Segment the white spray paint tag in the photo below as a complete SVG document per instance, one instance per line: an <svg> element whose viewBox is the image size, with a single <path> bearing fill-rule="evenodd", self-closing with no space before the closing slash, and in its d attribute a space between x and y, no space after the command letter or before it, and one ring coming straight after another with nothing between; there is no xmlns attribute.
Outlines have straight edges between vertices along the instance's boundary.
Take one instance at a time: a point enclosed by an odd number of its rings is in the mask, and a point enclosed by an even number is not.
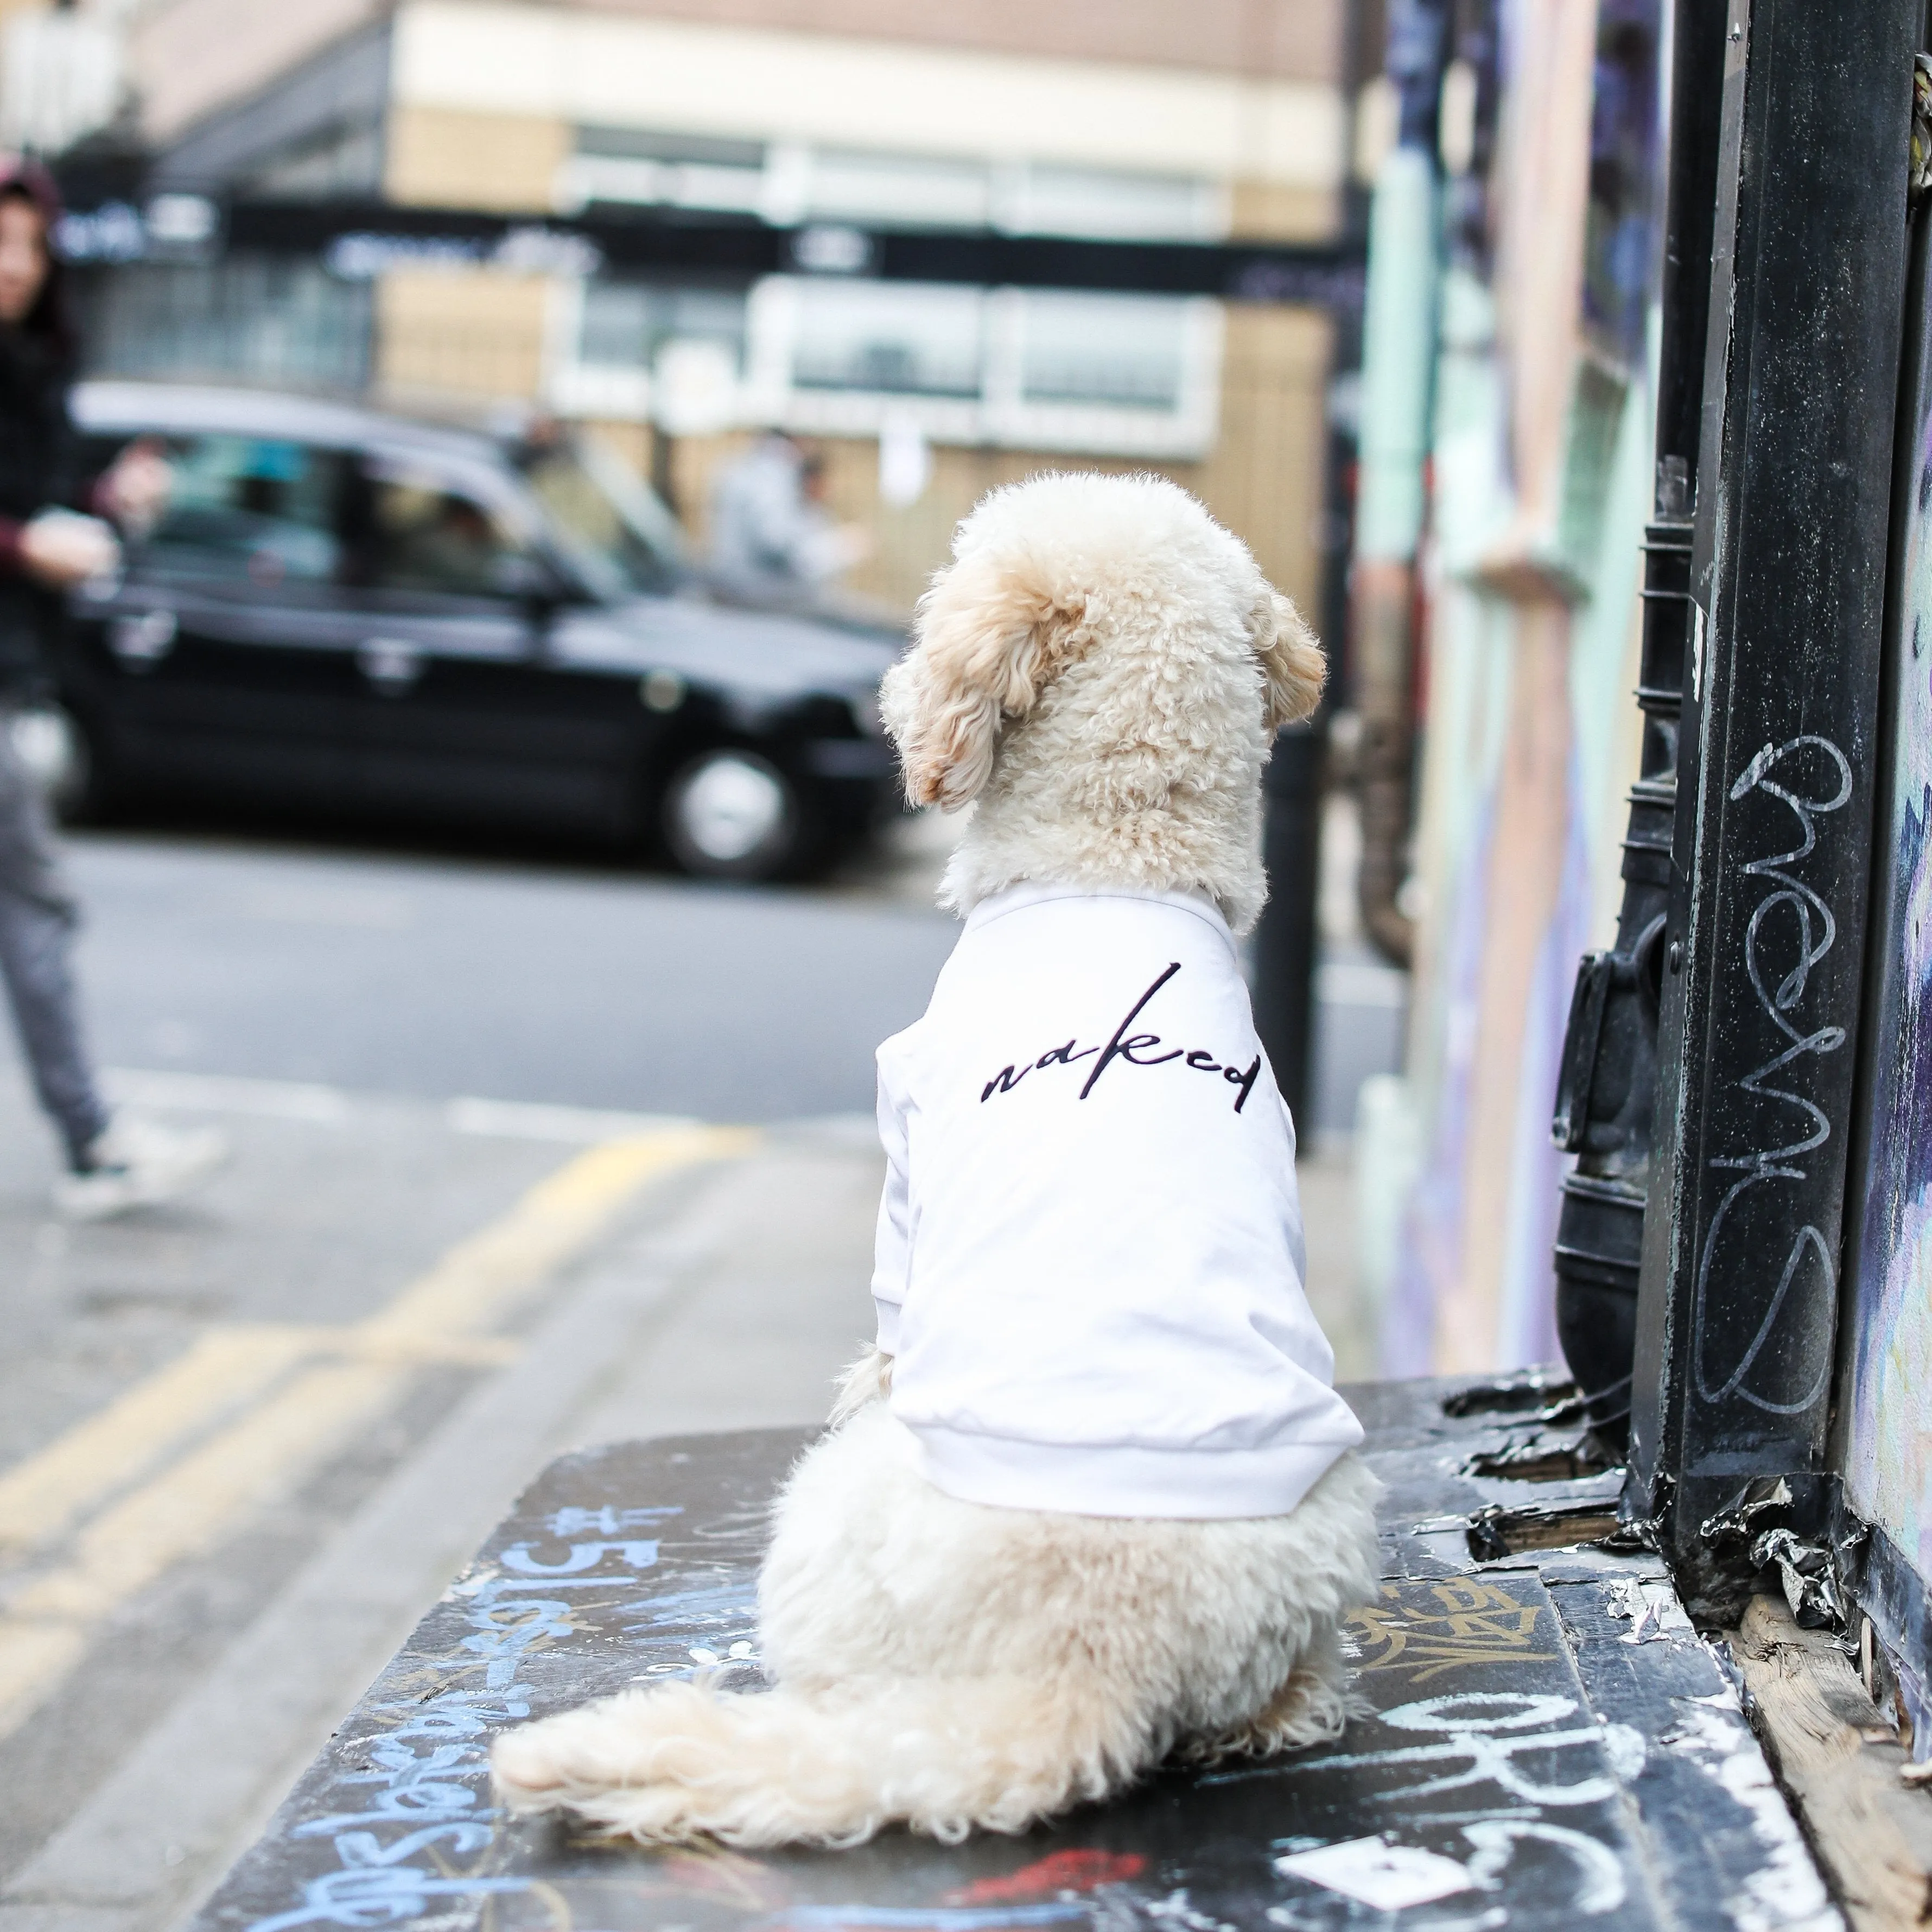
<svg viewBox="0 0 1932 1932"><path fill-rule="evenodd" d="M1281 1856L1274 1861L1277 1871L1312 1882L1380 1911L1397 1911L1473 1888L1468 1870L1456 1860L1421 1849L1390 1844L1375 1836Z"/></svg>

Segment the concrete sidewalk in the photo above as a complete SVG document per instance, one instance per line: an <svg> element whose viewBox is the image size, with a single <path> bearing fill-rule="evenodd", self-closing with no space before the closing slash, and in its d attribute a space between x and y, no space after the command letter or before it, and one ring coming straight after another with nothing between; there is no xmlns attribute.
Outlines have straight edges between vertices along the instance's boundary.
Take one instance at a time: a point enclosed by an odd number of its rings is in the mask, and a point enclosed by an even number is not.
<svg viewBox="0 0 1932 1932"><path fill-rule="evenodd" d="M715 891L610 871L98 835L77 848L92 916L82 958L97 1042L123 1063L116 1101L230 1133L234 1160L194 1199L101 1226L68 1228L49 1211L53 1148L0 1031L0 1925L161 1932L214 1878L517 1492L556 1450L604 1440L814 1423L872 1319L866 1286L881 1162L868 1115L784 1120L786 1110L865 1106L872 1042L916 1012L953 932L926 908L953 829L929 817L904 824L872 867L810 893ZM1312 1296L1346 1376L1372 1366L1351 1305L1354 1211L1345 1144L1312 1134L1303 1170ZM1324 1085L1337 1125L1400 1016L1390 975L1359 970L1336 912L1324 993ZM560 1246L526 1211L586 1172L602 1204ZM638 1166L623 1147L656 1136L670 1152ZM728 1147L704 1124L765 1121ZM740 1039L721 1059L715 1019L728 1009ZM466 1274L480 1292L474 1305L448 1292ZM701 1120L615 1111L662 1106Z"/></svg>
<svg viewBox="0 0 1932 1932"><path fill-rule="evenodd" d="M0 1539L0 1679L15 1684L15 1718L0 1736L0 1926L160 1931L218 1877L381 1664L517 1492L556 1450L606 1436L821 1419L836 1375L870 1327L868 1251L881 1163L859 1123L768 1130L728 1160L688 1162L644 1183L597 1240L528 1282L529 1303L494 1334L408 1335L401 1355L370 1353L399 1302L422 1300L490 1230L428 1261L368 1242L363 1262L374 1284L414 1281L336 1324L184 1320L179 1306L139 1352L98 1360L100 1322L62 1322L109 1244L142 1238L172 1248L177 1275L226 1286L236 1274L308 1273L292 1172L306 1166L333 1210L390 1169L428 1226L447 1226L484 1177L500 1202L535 1179L525 1204L607 1153L459 1135L440 1108L392 1102L350 1102L361 1126L225 1114L238 1144L230 1191L274 1177L282 1216L181 1213L170 1226L82 1230L0 1294L11 1316L39 1312L43 1374L84 1387L78 1419L56 1427L80 1388L40 1411L52 1432L13 1445L24 1507L64 1483L80 1498L68 1516ZM230 1387L187 1394L182 1364L212 1370L241 1347L287 1340L290 1360L254 1394ZM174 1407L144 1461L128 1447L166 1399ZM50 1627L28 1606L79 1600L100 1607ZM267 1470L235 1467L244 1446L280 1460ZM225 1316L233 1292L212 1292L200 1312ZM72 1662L45 1651L67 1629Z"/></svg>
<svg viewBox="0 0 1932 1932"><path fill-rule="evenodd" d="M869 1253L882 1163L868 1120L843 1117L770 1129L647 1181L594 1241L530 1286L531 1304L493 1340L452 1336L351 1439L293 1460L286 1481L236 1498L201 1540L98 1622L78 1668L0 1742L0 1785L14 1794L0 1828L0 1932L165 1932L255 1835L297 1772L521 1487L559 1450L600 1442L690 1432L808 1424L824 1418L836 1375L870 1332ZM9 1216L35 1263L0 1294L8 1318L40 1336L40 1375L54 1385L10 1459L59 1456L169 1374L211 1334L306 1336L326 1352L380 1325L394 1282L414 1275L416 1296L476 1243L484 1206L592 1164L626 1123L589 1114L339 1096L330 1104L268 1082L202 1088L173 1076L133 1084L175 1116L219 1119L238 1142L235 1163L208 1201L148 1223L34 1234L24 1198ZM1340 1268L1348 1246L1346 1166L1317 1160L1304 1167L1314 1292L1347 1374L1361 1365ZM143 1498L172 1479L166 1460L147 1485L103 1490L105 1507L38 1547L0 1540L0 1666L17 1605L116 1515L143 1521ZM100 1336L129 1317L88 1282L115 1279L139 1248L168 1253L166 1310L135 1309L140 1347L101 1359ZM352 1235L346 1258L361 1291L332 1296L322 1328L287 1328L289 1284L327 1270L332 1249ZM233 1409L184 1423L185 1450L212 1452ZM277 1384L261 1416L286 1431L292 1395ZM21 1136L26 1096L15 1089L4 1111ZM422 1246L424 1228L454 1244L440 1260ZM593 1145L574 1150L546 1138L568 1130Z"/></svg>

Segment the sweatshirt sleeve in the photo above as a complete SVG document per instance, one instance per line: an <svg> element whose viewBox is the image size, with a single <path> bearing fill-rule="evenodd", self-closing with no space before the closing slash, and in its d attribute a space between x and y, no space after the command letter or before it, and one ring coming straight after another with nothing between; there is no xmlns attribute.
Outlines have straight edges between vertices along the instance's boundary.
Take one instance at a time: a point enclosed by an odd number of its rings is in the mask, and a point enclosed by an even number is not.
<svg viewBox="0 0 1932 1932"><path fill-rule="evenodd" d="M895 1093L882 1056L878 1089L878 1123L886 1162L886 1172L877 1223L874 1268L871 1286L878 1317L878 1346L887 1355L898 1353L899 1317L909 1275L911 1251L907 1132L904 1106Z"/></svg>

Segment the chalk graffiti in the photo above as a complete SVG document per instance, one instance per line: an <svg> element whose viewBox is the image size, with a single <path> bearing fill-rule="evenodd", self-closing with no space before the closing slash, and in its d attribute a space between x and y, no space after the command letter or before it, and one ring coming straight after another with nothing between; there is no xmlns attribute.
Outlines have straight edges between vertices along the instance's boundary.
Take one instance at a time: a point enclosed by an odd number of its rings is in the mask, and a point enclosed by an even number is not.
<svg viewBox="0 0 1932 1932"><path fill-rule="evenodd" d="M757 1608L754 1577L743 1576L724 1583L670 1592L618 1606L620 1611L640 1618L620 1626L642 1666L634 1682L689 1676L693 1664L722 1670L722 1683L753 1680L761 1674L757 1663ZM703 1636L702 1643L692 1644L693 1635Z"/></svg>
<svg viewBox="0 0 1932 1932"><path fill-rule="evenodd" d="M1646 1749L1640 1734L1626 1725L1564 1722L1579 1712L1575 1699L1552 1694L1462 1693L1416 1701L1380 1713L1381 1721L1400 1730L1430 1736L1436 1742L1360 1753L1320 1755L1208 1775L1201 1781L1211 1784L1351 1768L1372 1769L1443 1766L1442 1772L1390 1796L1387 1802L1396 1802L1489 1784L1533 1807L1571 1808L1607 1801L1642 1768ZM1565 1782L1533 1774L1522 1761L1541 1757L1571 1762L1580 1750L1594 1767ZM1594 1763L1607 1760L1608 1772L1594 1770Z"/></svg>
<svg viewBox="0 0 1932 1932"><path fill-rule="evenodd" d="M449 1870L450 1857L482 1858L496 1844L498 1813L487 1803L488 1741L491 1731L530 1714L535 1693L520 1674L531 1652L566 1639L578 1628L569 1599L554 1593L588 1587L621 1589L658 1559L658 1543L623 1534L677 1511L559 1510L545 1526L570 1553L554 1564L532 1556L530 1541L510 1546L500 1558L508 1574L487 1570L453 1586L446 1600L456 1606L466 1630L447 1654L421 1666L444 1687L375 1706L378 1717L394 1720L365 1748L364 1762L335 1780L339 1787L367 1789L368 1798L293 1828L293 1838L330 1839L339 1867L304 1883L296 1906L254 1922L248 1932L289 1932L307 1926L334 1926L354 1932L423 1916L437 1901L526 1892L536 1881L509 1875ZM400 1826L404 1834L386 1843L372 1828ZM481 1688L454 1680L472 1677L481 1666ZM532 1578L542 1578L543 1594L530 1594Z"/></svg>
<svg viewBox="0 0 1932 1932"><path fill-rule="evenodd" d="M944 1893L940 1902L944 1906L974 1906L1059 1896L1066 1893L1088 1892L1105 1885L1126 1883L1142 1876L1148 1862L1143 1854L1115 1852L1094 1848L1069 1848L1051 1852L1012 1871L972 1881Z"/></svg>
<svg viewBox="0 0 1932 1932"><path fill-rule="evenodd" d="M1628 1892L1620 1861L1606 1845L1569 1827L1513 1817L1472 1820L1460 1828L1472 1852L1466 1859L1389 1841L1386 1835L1299 1850L1275 1859L1276 1869L1285 1877L1306 1881L1388 1914L1472 1891L1496 1891L1521 1846L1528 1843L1552 1846L1574 1865L1576 1882L1570 1906L1583 1916L1599 1916L1618 1909ZM1466 1929L1508 1923L1492 1909L1474 1920L1456 1922ZM1298 1927L1305 1922L1292 1910L1276 1907L1267 1914L1275 1923Z"/></svg>
<svg viewBox="0 0 1932 1932"><path fill-rule="evenodd" d="M1832 1369L1826 1331L1817 1338L1816 1375L1802 1394L1789 1400L1751 1384L1750 1378L1773 1336L1800 1268L1809 1254L1833 1288L1836 1274L1830 1245L1817 1226L1807 1220L1792 1234L1778 1282L1750 1340L1726 1375L1718 1376L1708 1367L1706 1312L1710 1276L1728 1219L1737 1203L1753 1190L1810 1178L1805 1168L1792 1163L1826 1144L1832 1131L1830 1119L1816 1103L1772 1079L1808 1057L1821 1057L1840 1051L1846 1038L1844 1028L1827 1024L1805 1030L1790 1017L1807 989L1811 974L1837 941L1836 920L1822 896L1786 868L1808 856L1816 847L1816 818L1840 809L1850 799L1852 785L1850 764L1838 747L1821 735L1804 734L1759 752L1730 790L1734 802L1756 790L1784 804L1796 820L1800 842L1791 848L1747 863L1744 875L1772 882L1746 923L1743 951L1746 973L1759 1004L1786 1042L1778 1053L1736 1082L1744 1093L1795 1107L1809 1124L1808 1130L1782 1145L1712 1160L1711 1166L1741 1174L1720 1198L1706 1232L1696 1279L1693 1318L1694 1368L1700 1396L1712 1404L1733 1396L1767 1414L1798 1415L1811 1408L1823 1394ZM1836 772L1837 787L1829 796L1815 796L1775 781L1772 775L1798 753L1822 752ZM1774 988L1767 986L1761 949L1766 922L1782 910L1796 922L1796 957Z"/></svg>
<svg viewBox="0 0 1932 1932"><path fill-rule="evenodd" d="M285 1928L326 1923L348 1928L392 1924L420 1915L433 1899L526 1891L528 1882L514 1878L442 1876L435 1870L399 1863L442 1840L460 1852L486 1847L493 1834L487 1826L445 1826L419 1830L386 1848L368 1832L346 1834L336 1841L343 1868L306 1885L302 1907L256 1922L252 1932L284 1932Z"/></svg>
<svg viewBox="0 0 1932 1932"><path fill-rule="evenodd" d="M345 1774L339 1783L382 1786L365 1808L306 1821L291 1834L298 1838L330 1837L340 1866L305 1883L298 1906L254 1923L250 1932L287 1932L302 1925L329 1925L355 1928L391 1924L417 1916L434 1899L524 1891L527 1880L477 1873L452 1874L439 1861L428 1865L406 1863L441 1846L448 1853L473 1856L486 1852L494 1841L494 1814L482 1806L479 1786L488 1764L482 1741L494 1724L529 1714L528 1687L512 1683L500 1686L497 1697L466 1690L448 1690L420 1705L380 1707L405 1713L386 1736L371 1744L367 1768ZM401 1822L416 1827L386 1846L371 1830L348 1828Z"/></svg>
<svg viewBox="0 0 1932 1932"><path fill-rule="evenodd" d="M1384 1602L1364 1609L1351 1620L1350 1628L1358 1645L1360 1666L1365 1670L1413 1671L1418 1684L1469 1664L1556 1661L1556 1654L1538 1648L1539 1606L1520 1601L1500 1586L1479 1580L1457 1578L1433 1583L1427 1592L1439 1607L1431 1612L1418 1604L1415 1592L1394 1585L1383 1586Z"/></svg>
<svg viewBox="0 0 1932 1932"><path fill-rule="evenodd" d="M553 1512L545 1522L551 1536L563 1541L592 1534L615 1539L626 1531L660 1526L665 1520L682 1514L676 1505L620 1509L608 1504L595 1510L568 1505Z"/></svg>
<svg viewBox="0 0 1932 1932"><path fill-rule="evenodd" d="M656 1540L599 1541L571 1544L569 1556L559 1563L544 1562L531 1556L531 1544L524 1541L506 1547L500 1558L506 1568L520 1575L544 1577L575 1574L595 1569L609 1556L615 1553L626 1566L634 1570L656 1566L660 1546Z"/></svg>
<svg viewBox="0 0 1932 1932"><path fill-rule="evenodd" d="M1578 1884L1574 1900L1574 1910L1587 1916L1601 1916L1616 1910L1624 1903L1627 1889L1622 1865L1614 1853L1600 1841L1573 1828L1544 1822L1498 1818L1474 1822L1462 1827L1462 1834L1475 1849L1466 1866L1475 1885L1484 1888L1494 1888L1524 1843L1540 1842L1558 1848L1577 1868Z"/></svg>
<svg viewBox="0 0 1932 1932"><path fill-rule="evenodd" d="M1627 1726L1586 1723L1565 1730L1546 1728L1577 1714L1576 1701L1559 1695L1460 1694L1412 1702L1382 1713L1384 1722L1401 1730L1440 1736L1442 1742L1329 1760L1330 1763L1450 1764L1466 1760L1466 1768L1412 1786L1406 1796L1418 1797L1486 1783L1533 1804L1567 1807L1603 1802L1615 1796L1619 1787L1614 1776L1592 1774L1561 1784L1532 1777L1516 1766L1519 1757L1565 1754L1579 1748L1609 1753L1615 1766L1620 1754L1634 1755L1636 1768L1640 1768L1645 1750L1641 1737Z"/></svg>

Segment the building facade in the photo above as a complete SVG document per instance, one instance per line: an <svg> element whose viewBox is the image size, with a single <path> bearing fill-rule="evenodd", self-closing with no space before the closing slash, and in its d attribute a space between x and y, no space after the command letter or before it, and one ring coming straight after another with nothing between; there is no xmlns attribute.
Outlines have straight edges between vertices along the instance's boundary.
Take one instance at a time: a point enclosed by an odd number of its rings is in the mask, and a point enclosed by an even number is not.
<svg viewBox="0 0 1932 1932"><path fill-rule="evenodd" d="M1628 790L1637 774L1640 562L1652 492L1654 322L1661 201L1664 10L1656 0L1524 0L1513 7L1403 0L1399 16L1413 50L1404 137L1380 169L1371 231L1363 467L1354 570L1358 608L1381 586L1412 628L1422 741L1405 898L1413 924L1414 976L1406 1070L1367 1094L1359 1148L1365 1225L1402 1231L1376 1250L1373 1287L1386 1300L1384 1366L1395 1373L1479 1372L1556 1358L1552 1250L1567 1156L1551 1136L1558 1069L1580 956L1616 932Z"/></svg>
<svg viewBox="0 0 1932 1932"><path fill-rule="evenodd" d="M746 434L774 426L823 441L834 507L877 536L853 587L908 605L967 506L991 484L1058 463L1162 469L1196 490L1250 542L1282 586L1312 605L1321 578L1331 323L1320 310L1192 297L876 280L849 255L852 235L887 230L1124 242L1322 242L1343 220L1355 13L1341 0L1216 0L1184 11L1150 0L994 0L943 11L860 0L408 0L386 6L359 0L146 0L126 12L124 61L152 196L351 201L524 218L539 238L547 221L585 214L802 230L820 249L793 274L623 274L538 246L486 261L338 248L321 260L143 264L122 274L98 330L103 362L131 373L212 373L374 388L399 399L518 399L601 425L700 526L710 472Z"/></svg>

